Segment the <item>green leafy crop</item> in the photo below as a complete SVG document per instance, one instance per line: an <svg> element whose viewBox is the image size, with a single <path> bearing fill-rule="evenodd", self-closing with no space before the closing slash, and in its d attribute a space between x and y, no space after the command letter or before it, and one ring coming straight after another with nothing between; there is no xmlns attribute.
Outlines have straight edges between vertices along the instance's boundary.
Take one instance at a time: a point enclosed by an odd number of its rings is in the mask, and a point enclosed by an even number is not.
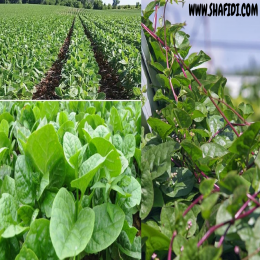
<svg viewBox="0 0 260 260"><path fill-rule="evenodd" d="M152 83L156 90L154 100L158 102L159 108L148 121L153 132L143 137L141 169L142 201L140 216L142 220L142 238L143 242L142 255L143 259L183 259L188 260L211 259L260 259L259 237L260 213L259 193L260 189L260 166L259 159L260 135L260 122L248 122L247 120L253 112L251 105L242 103L238 107L234 106L230 97L225 94L224 88L227 80L223 76L207 74L207 68L196 68L211 58L202 51L190 54L189 36L182 29L185 23L171 24L165 17L168 3L173 1L162 1L156 0L148 4L143 12L142 25L149 48L151 60L151 65L156 72L156 82ZM157 14L160 7L164 10L160 25L157 26ZM154 24L148 19L154 13Z"/></svg>
<svg viewBox="0 0 260 260"><path fill-rule="evenodd" d="M139 210L141 199L140 169L141 153L140 149L141 133L141 102L85 102L71 101L67 102L1 102L0 107L0 186L1 193L0 202L0 259L6 260L37 259L96 259L141 259L141 239L139 235L140 228L139 221L135 219Z"/></svg>

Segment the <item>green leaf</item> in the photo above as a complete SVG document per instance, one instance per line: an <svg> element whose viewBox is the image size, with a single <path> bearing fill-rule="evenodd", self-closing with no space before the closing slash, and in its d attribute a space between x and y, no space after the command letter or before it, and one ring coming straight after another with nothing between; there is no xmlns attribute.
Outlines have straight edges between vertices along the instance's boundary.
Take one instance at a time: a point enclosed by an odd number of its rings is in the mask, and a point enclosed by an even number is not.
<svg viewBox="0 0 260 260"><path fill-rule="evenodd" d="M20 207L17 212L18 217L23 221L23 225L28 226L30 225L33 213L34 213L34 209L30 206L26 205L24 205Z"/></svg>
<svg viewBox="0 0 260 260"><path fill-rule="evenodd" d="M13 237L18 236L25 233L25 232L29 230L29 227L23 227L19 225L13 225L13 224L7 227L7 228L2 235L3 238L9 238Z"/></svg>
<svg viewBox="0 0 260 260"><path fill-rule="evenodd" d="M4 119L3 119L0 124L0 132L4 132L7 138L9 135L9 125L8 121L7 121Z"/></svg>
<svg viewBox="0 0 260 260"><path fill-rule="evenodd" d="M71 157L77 153L81 148L82 146L80 141L78 137L68 132L66 132L63 139L63 147L65 156L68 162L69 162L70 157Z"/></svg>
<svg viewBox="0 0 260 260"><path fill-rule="evenodd" d="M170 242L170 238L169 238L163 234L159 231L152 227L144 223L141 224L142 236L143 238L147 238L146 243L146 259L151 259L152 255L155 251L168 251Z"/></svg>
<svg viewBox="0 0 260 260"><path fill-rule="evenodd" d="M171 157L174 153L180 149L180 144L174 141L168 141L170 142L163 143L156 146L152 146L148 148L146 152L142 151L142 164L146 162L148 162L149 166L149 168L152 179L158 178L159 177L166 172L170 175L171 169Z"/></svg>
<svg viewBox="0 0 260 260"><path fill-rule="evenodd" d="M0 259L2 260L6 260L15 259L16 255L19 253L20 247L19 242L16 237L15 237L8 239L7 239L0 237Z"/></svg>
<svg viewBox="0 0 260 260"><path fill-rule="evenodd" d="M50 182L53 186L57 187L61 187L65 179L64 166L65 168L65 162L63 150L61 145L59 142L58 137L53 126L51 125L46 125L38 130L31 134L28 140L25 153L27 157L29 157L37 168L43 175L49 173L50 173Z"/></svg>
<svg viewBox="0 0 260 260"><path fill-rule="evenodd" d="M41 204L41 208L42 212L44 212L49 219L51 216L52 207L54 199L56 195L57 194L49 191L46 191L44 195L44 196L43 200Z"/></svg>
<svg viewBox="0 0 260 260"><path fill-rule="evenodd" d="M97 172L103 165L106 159L106 157L103 157L99 154L95 154L92 156L82 164L79 170L79 178L76 179L71 182L71 187L77 188L81 190L82 194L84 194L87 188Z"/></svg>
<svg viewBox="0 0 260 260"><path fill-rule="evenodd" d="M162 208L160 217L161 223L161 229L162 233L168 237L171 237L175 228L175 210L173 207L165 206L163 207Z"/></svg>
<svg viewBox="0 0 260 260"><path fill-rule="evenodd" d="M141 200L141 186L137 180L134 177L130 176L131 180L130 184L124 187L122 187L123 191L127 194L131 194L132 195L128 198L125 198L119 195L119 205L125 204L123 205L127 208L132 208L135 206L140 204Z"/></svg>
<svg viewBox="0 0 260 260"><path fill-rule="evenodd" d="M164 185L162 187L163 192L168 196L171 197L182 197L187 195L192 191L195 181L193 173L188 169L183 167L175 167L173 168L172 169L172 174L174 174L174 178L170 177L169 181Z"/></svg>
<svg viewBox="0 0 260 260"><path fill-rule="evenodd" d="M124 222L123 229L123 230L126 234L129 240L129 241L131 244L134 243L134 240L138 231L139 230L134 227L128 225L130 224L125 220Z"/></svg>
<svg viewBox="0 0 260 260"><path fill-rule="evenodd" d="M256 122L256 123L251 124L245 132L239 137L235 140L229 149L229 151L234 153L237 154L247 156L249 152L250 152L252 147L255 143L256 141L255 139L259 132L260 128L260 122Z"/></svg>
<svg viewBox="0 0 260 260"><path fill-rule="evenodd" d="M121 252L122 252L128 256L135 259L141 259L141 238L140 236L136 237L134 237L134 241L132 242L130 242L126 232L122 231L117 241L117 244Z"/></svg>
<svg viewBox="0 0 260 260"><path fill-rule="evenodd" d="M204 179L201 183L199 187L200 193L204 195L204 197L209 195L212 191L215 183L215 179L214 179L208 178L210 179Z"/></svg>
<svg viewBox="0 0 260 260"><path fill-rule="evenodd" d="M185 64L191 69L194 67L196 67L210 60L210 57L207 55L202 51L201 51L197 54L198 53L193 53L189 55L189 57L185 60Z"/></svg>
<svg viewBox="0 0 260 260"><path fill-rule="evenodd" d="M34 252L39 259L46 260L52 259L54 260L58 259L58 258L53 247L52 241L51 241L49 229L50 223L50 221L46 219L37 219L31 224L30 229L26 237L23 247L26 247Z"/></svg>
<svg viewBox="0 0 260 260"><path fill-rule="evenodd" d="M36 186L33 180L33 173L30 165L26 160L25 156L24 155L20 155L17 159L15 166L15 183L17 195L19 199L19 201L23 204L31 204L33 205L35 200L36 194Z"/></svg>
<svg viewBox="0 0 260 260"><path fill-rule="evenodd" d="M119 154L113 145L108 141L103 138L99 137L96 137L91 140L90 146L92 146L91 150L92 149L94 144L95 149L93 149L93 153L97 152L98 153L102 156L105 157L107 157L105 161L104 166L109 170L111 177L115 177L119 175L121 172L121 166L122 168L120 157L119 159Z"/></svg>
<svg viewBox="0 0 260 260"><path fill-rule="evenodd" d="M93 210L89 208L83 208L77 216L75 204L73 199L69 192L65 188L61 188L57 194L54 200L51 214L50 229L50 234L52 242L58 257L61 259L76 256L81 252L82 252L87 245L91 237L93 230L94 226L95 214Z"/></svg>
<svg viewBox="0 0 260 260"><path fill-rule="evenodd" d="M251 105L250 104L246 104L243 102L240 104L239 104L238 108L242 111L243 115L244 116L242 117L246 119L247 118L254 113L254 111Z"/></svg>
<svg viewBox="0 0 260 260"><path fill-rule="evenodd" d="M153 206L154 200L154 191L152 179L149 168L149 166L148 162L143 162L142 165L141 188L142 186L142 200L140 213L140 217L141 219L145 219L147 217Z"/></svg>
<svg viewBox="0 0 260 260"><path fill-rule="evenodd" d="M11 195L15 198L17 198L17 195L15 185L15 180L7 175L5 175L4 178L4 180L2 184L1 191L2 195L3 193L7 193Z"/></svg>
<svg viewBox="0 0 260 260"><path fill-rule="evenodd" d="M111 115L110 113L110 124L112 125L114 134L116 134L118 132L122 132L123 128L122 129L122 124L121 119L119 115L118 110L114 107L112 107L110 111Z"/></svg>
<svg viewBox="0 0 260 260"><path fill-rule="evenodd" d="M174 130L174 127L164 122L159 119L150 117L147 121L147 122L151 127L151 128L155 131L164 139Z"/></svg>
<svg viewBox="0 0 260 260"><path fill-rule="evenodd" d="M0 201L0 230L8 228L8 226L17 224L17 212L18 206L14 198L10 194L4 193L1 198Z"/></svg>
<svg viewBox="0 0 260 260"><path fill-rule="evenodd" d="M110 207L113 213L114 217L112 221L107 211L107 203L101 205L95 206L93 209L95 213L95 219L94 230L90 241L87 246L85 250L88 253L96 253L101 251L105 249L113 243L118 237L123 227L124 222L125 218L125 215L121 208L116 205L111 204Z"/></svg>
<svg viewBox="0 0 260 260"><path fill-rule="evenodd" d="M195 144L188 140L183 140L181 143L181 145L184 149L189 155L192 159L194 161L196 161L202 157L202 152L200 148L195 145Z"/></svg>
<svg viewBox="0 0 260 260"><path fill-rule="evenodd" d="M27 259L34 260L38 260L38 258L32 250L25 247L22 247L21 251L20 252L16 257L15 260L29 260Z"/></svg>
<svg viewBox="0 0 260 260"><path fill-rule="evenodd" d="M207 157L208 156L212 158L221 157L228 153L228 151L222 146L218 144L214 143L205 143L207 144L203 144L201 147L203 158Z"/></svg>
<svg viewBox="0 0 260 260"><path fill-rule="evenodd" d="M219 194L217 193L213 193L211 194L207 197L203 199L201 206L201 213L203 218L206 219L210 218L211 212L212 214L212 209L217 201L219 197Z"/></svg>
<svg viewBox="0 0 260 260"><path fill-rule="evenodd" d="M126 157L127 158L129 159L134 156L135 152L136 144L135 136L132 134L127 134L124 139L123 148L123 152Z"/></svg>
<svg viewBox="0 0 260 260"><path fill-rule="evenodd" d="M41 114L41 115L42 120L45 116L46 117L48 121L53 121L59 111L59 102L46 101L42 103L42 106L40 110Z"/></svg>
<svg viewBox="0 0 260 260"><path fill-rule="evenodd" d="M213 246L205 246L199 253L199 259L202 260L206 260L210 259L215 260L219 260L221 256L222 252L222 247L218 248L217 248Z"/></svg>
<svg viewBox="0 0 260 260"><path fill-rule="evenodd" d="M177 108L173 110L173 112L175 116L176 120L178 124L181 128L189 128L191 126L192 122L192 121L188 113L183 110L177 109Z"/></svg>

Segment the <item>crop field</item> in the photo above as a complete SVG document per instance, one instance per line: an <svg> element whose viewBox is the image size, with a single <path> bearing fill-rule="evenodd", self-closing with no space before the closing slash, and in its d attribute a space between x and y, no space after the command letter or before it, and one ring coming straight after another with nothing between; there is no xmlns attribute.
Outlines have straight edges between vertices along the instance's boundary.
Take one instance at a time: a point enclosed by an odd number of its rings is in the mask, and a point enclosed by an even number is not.
<svg viewBox="0 0 260 260"><path fill-rule="evenodd" d="M80 9L58 6L26 5L1 5L0 18L0 99L73 99L77 100L114 99L137 99L140 93L141 71L140 40L141 36L139 27L140 19L140 12L133 10L110 10L100 11Z"/></svg>
<svg viewBox="0 0 260 260"><path fill-rule="evenodd" d="M79 260L84 259L112 259L141 259L141 252L140 221L138 215L141 199L140 171L141 157L140 143L141 139L141 102L83 101L26 101L0 102L0 188L1 192L0 205L0 260L10 260L71 259Z"/></svg>

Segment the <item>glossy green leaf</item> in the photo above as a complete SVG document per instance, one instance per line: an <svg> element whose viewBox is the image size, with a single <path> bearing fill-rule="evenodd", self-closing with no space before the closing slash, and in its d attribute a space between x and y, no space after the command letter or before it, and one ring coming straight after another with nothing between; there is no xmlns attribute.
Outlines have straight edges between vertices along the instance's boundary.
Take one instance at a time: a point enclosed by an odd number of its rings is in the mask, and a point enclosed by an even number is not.
<svg viewBox="0 0 260 260"><path fill-rule="evenodd" d="M32 250L25 247L22 247L21 251L20 252L16 257L15 260L29 260L27 259L34 260L38 260L38 258Z"/></svg>
<svg viewBox="0 0 260 260"><path fill-rule="evenodd" d="M54 260L59 259L56 254L50 237L50 233L49 229L50 225L50 221L46 219L37 219L31 224L30 229L27 235L23 246L28 248L32 250L38 258L39 259L45 260L52 259Z"/></svg>
<svg viewBox="0 0 260 260"><path fill-rule="evenodd" d="M94 230L90 241L87 246L85 250L88 253L96 253L106 248L112 244L118 237L123 227L124 222L125 218L125 215L123 211L119 206L111 204L110 207L114 217L112 220L107 210L107 203L101 205L95 206L93 209L95 213L95 219Z"/></svg>
<svg viewBox="0 0 260 260"><path fill-rule="evenodd" d="M33 181L33 173L30 164L26 161L26 157L22 155L17 158L17 159L15 167L15 183L17 195L19 199L20 202L24 204L34 204L35 199L36 195L36 186L34 182Z"/></svg>
<svg viewBox="0 0 260 260"><path fill-rule="evenodd" d="M252 147L255 143L255 139L260 129L260 122L258 122L250 125L246 131L239 137L235 140L229 149L229 151L240 155L247 155L250 151Z"/></svg>
<svg viewBox="0 0 260 260"><path fill-rule="evenodd" d="M93 210L89 208L85 208L81 210L77 216L76 210L75 203L71 195L65 188L61 188L56 196L54 200L51 214L50 229L50 234L52 242L58 257L62 259L75 256L82 252L88 243L91 237L93 230L94 226L95 214Z"/></svg>

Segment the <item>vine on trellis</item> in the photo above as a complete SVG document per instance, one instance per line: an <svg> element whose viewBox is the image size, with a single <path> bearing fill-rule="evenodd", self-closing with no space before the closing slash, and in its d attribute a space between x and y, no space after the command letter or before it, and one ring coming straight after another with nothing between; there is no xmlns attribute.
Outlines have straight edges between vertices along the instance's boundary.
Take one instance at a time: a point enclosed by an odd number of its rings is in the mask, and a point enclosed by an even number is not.
<svg viewBox="0 0 260 260"><path fill-rule="evenodd" d="M160 110L147 120L154 132L143 137L142 168L142 205L140 213L142 221L142 236L144 241L143 252L145 259L211 259L260 259L260 204L259 200L260 186L260 156L259 152L260 142L259 134L260 122L251 123L246 120L254 112L250 104L241 103L238 107L234 106L230 97L225 94L224 88L227 80L223 76L207 74L207 68L195 68L203 63L209 61L210 57L202 51L190 54L189 36L182 30L186 23L171 24L166 18L166 10L168 3L172 4L173 0L155 0L147 5L143 13L141 25L147 38L151 59L150 65L156 70L157 88L154 100L159 102ZM157 22L159 8L163 8L163 15L158 26ZM153 24L149 19L154 12Z"/></svg>

